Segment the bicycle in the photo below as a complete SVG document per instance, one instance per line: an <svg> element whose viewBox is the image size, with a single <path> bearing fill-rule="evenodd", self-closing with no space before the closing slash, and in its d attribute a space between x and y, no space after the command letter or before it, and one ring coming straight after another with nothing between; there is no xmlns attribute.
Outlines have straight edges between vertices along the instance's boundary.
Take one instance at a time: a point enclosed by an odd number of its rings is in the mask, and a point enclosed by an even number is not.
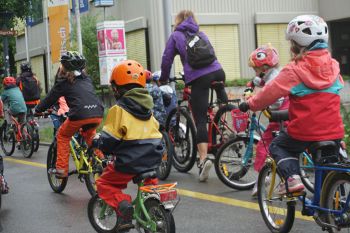
<svg viewBox="0 0 350 233"><path fill-rule="evenodd" d="M176 169L181 172L187 172L193 167L197 158L196 137L196 130L195 125L190 113L191 111L191 107L190 100L191 90L189 86L185 85L182 98L178 100L178 106L170 112L167 118L166 125L166 129L175 148L173 164ZM223 87L224 83L222 82L213 82L210 89L210 98L207 112L208 120L208 153L215 154L220 146L231 137L235 137L235 132L229 118L231 118L231 111L237 108L236 106L229 104L221 105L218 101L214 102L213 94L215 89ZM171 78L169 82L175 82L179 80L184 81L184 77L183 74L181 78ZM219 107L218 111L215 113L213 109ZM230 100L227 102L233 102L236 100ZM187 105L183 105L183 103L187 103Z"/></svg>
<svg viewBox="0 0 350 233"><path fill-rule="evenodd" d="M166 150L164 150L162 157L161 163L157 170L156 169L158 177L161 180L166 180L170 174L174 155L174 148L172 143L168 134L163 127L160 127L160 131L163 137L163 142L165 145Z"/></svg>
<svg viewBox="0 0 350 233"><path fill-rule="evenodd" d="M34 147L34 152L37 152L39 148L40 141L39 130L39 124L37 120L35 119L34 114L32 109L28 108L27 115L26 114L26 119L28 123L32 128L33 135Z"/></svg>
<svg viewBox="0 0 350 233"><path fill-rule="evenodd" d="M28 122L20 124L16 119L8 110L5 110L5 114L6 116L2 125L0 129L0 144L3 151L6 156L11 156L15 149L16 143L19 143L19 148L25 158L30 158L34 151L34 145L32 128Z"/></svg>
<svg viewBox="0 0 350 233"><path fill-rule="evenodd" d="M255 156L256 146L260 138L255 132L260 134L266 130L266 127L260 123L255 112L249 113L242 113L237 109L233 111L233 118L235 129L238 132L237 137L230 140L221 147L216 156L214 164L215 170L218 177L225 185L231 188L239 190L247 190L254 187L257 177L257 173L252 168L255 161ZM314 171L311 155L306 151L300 154L300 168L302 181L307 188L311 191L313 190L312 172ZM284 110L268 112L267 109L261 112L271 120L269 121L280 121L282 115L282 119L288 119L288 111Z"/></svg>
<svg viewBox="0 0 350 233"><path fill-rule="evenodd" d="M139 233L143 229L145 233L154 233L158 232L167 233L175 233L175 222L172 213L178 203L177 196L177 192L175 188L176 184L148 185L144 187L144 180L148 178L152 178L156 177L157 172L153 170L148 172L142 173L134 177L133 181L138 187L138 191L136 197L132 202L134 209L133 219L136 220L135 227ZM90 200L88 204L88 218L94 229L99 233L108 233L117 232L117 217L115 209L108 205L97 195L94 195Z"/></svg>
<svg viewBox="0 0 350 233"><path fill-rule="evenodd" d="M47 156L47 173L48 179L50 186L55 193L60 193L64 190L66 186L68 181L68 177L74 174L78 174L78 179L82 182L86 181L84 182L89 192L92 196L96 194L96 190L95 181L102 173L103 168L103 164L108 160L100 158L96 155L92 149L88 148L80 132L73 136L70 142L70 154L73 159L74 163L76 169L69 172L67 177L60 179L56 178L55 174L51 174L48 170L56 168L57 150L57 141L55 137L49 148ZM66 117L61 116L59 118L62 124ZM44 113L44 115L49 115L53 113Z"/></svg>
<svg viewBox="0 0 350 233"><path fill-rule="evenodd" d="M317 224L329 232L337 232L344 228L350 228L350 178L349 174L350 170L350 166L349 162L333 162L338 159L335 151L336 143L332 141L323 141L314 143L310 147L311 151L315 151L313 159L315 172L314 195L313 199L308 199L305 192L297 193L289 193L285 195L278 195L275 192L280 184L285 182L278 171L276 163L272 158L268 158L259 176L258 185L258 199L261 213L266 224L271 232L289 232L293 225L295 214L295 207L297 199L302 202L302 215L312 216ZM285 208L270 206L276 203L280 206L283 205L287 207ZM265 182L267 176L270 181L268 185Z"/></svg>

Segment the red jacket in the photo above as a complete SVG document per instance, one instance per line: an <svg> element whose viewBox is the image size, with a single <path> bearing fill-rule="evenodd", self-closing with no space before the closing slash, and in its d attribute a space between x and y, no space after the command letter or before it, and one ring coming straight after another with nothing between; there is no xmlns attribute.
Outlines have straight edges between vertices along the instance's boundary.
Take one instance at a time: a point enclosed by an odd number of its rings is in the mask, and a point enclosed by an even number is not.
<svg viewBox="0 0 350 233"><path fill-rule="evenodd" d="M339 91L343 88L344 84L342 77L340 75L339 64L334 60L326 49L320 49L318 50L308 51L304 57L297 62L292 61L282 69L278 76L270 82L255 96L247 101L251 110L255 111L263 109L276 101L278 98L289 95L290 102L289 111L290 122L287 129L289 135L297 140L306 141L318 141L340 139L344 137L344 128L340 112L340 98Z"/></svg>

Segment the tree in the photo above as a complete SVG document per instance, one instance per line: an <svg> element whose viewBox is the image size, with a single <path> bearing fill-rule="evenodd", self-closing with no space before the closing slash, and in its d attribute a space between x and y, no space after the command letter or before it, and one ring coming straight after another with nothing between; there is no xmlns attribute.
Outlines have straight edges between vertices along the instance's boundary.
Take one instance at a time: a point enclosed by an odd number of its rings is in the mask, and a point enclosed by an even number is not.
<svg viewBox="0 0 350 233"><path fill-rule="evenodd" d="M29 16L30 12L30 1L32 0L0 0L0 28L2 29L6 28L8 29L13 28L16 22L16 18L20 19L24 19ZM9 48L10 54L9 52L10 61L12 61L10 64L10 69L12 74L15 73L14 59L15 49L15 39L14 37L10 37L8 38L9 42ZM0 69L2 69L4 64L3 55L3 43L1 43L0 48Z"/></svg>
<svg viewBox="0 0 350 233"><path fill-rule="evenodd" d="M99 67L98 52L97 41L96 30L97 16L81 16L81 28L83 48L83 54L87 61L87 72L93 80L94 85L97 90L100 86L99 71ZM72 48L77 50L76 37L76 27L75 25L72 31L72 39L73 43Z"/></svg>

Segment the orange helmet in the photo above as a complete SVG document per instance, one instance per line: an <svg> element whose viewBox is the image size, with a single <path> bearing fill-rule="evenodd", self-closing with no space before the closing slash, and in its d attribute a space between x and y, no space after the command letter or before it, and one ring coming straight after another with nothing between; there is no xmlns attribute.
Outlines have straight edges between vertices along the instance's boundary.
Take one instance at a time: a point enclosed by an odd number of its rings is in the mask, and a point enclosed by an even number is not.
<svg viewBox="0 0 350 233"><path fill-rule="evenodd" d="M16 85L16 79L14 77L8 76L10 77L5 77L3 80L3 85L5 86L12 85Z"/></svg>
<svg viewBox="0 0 350 233"><path fill-rule="evenodd" d="M121 86L129 84L137 84L143 87L145 87L146 83L146 73L144 69L141 64L133 60L125 60L116 65L113 69L111 75L110 79L110 83L114 83L119 86Z"/></svg>

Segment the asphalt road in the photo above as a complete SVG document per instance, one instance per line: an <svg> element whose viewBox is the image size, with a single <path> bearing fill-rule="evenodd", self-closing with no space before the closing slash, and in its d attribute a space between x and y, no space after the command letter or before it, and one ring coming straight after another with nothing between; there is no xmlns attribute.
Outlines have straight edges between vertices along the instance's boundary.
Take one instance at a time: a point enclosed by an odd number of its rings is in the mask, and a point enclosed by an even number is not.
<svg viewBox="0 0 350 233"><path fill-rule="evenodd" d="M5 175L10 186L10 193L3 196L3 204L0 212L1 232L8 233L94 233L87 216L87 206L90 196L84 184L79 181L75 175L70 177L66 188L62 194L57 194L52 191L48 183L45 169L47 146L41 146L39 152L35 153L31 159L24 159L17 150L12 157L5 158ZM182 174L173 169L168 181L173 182L177 180L181 201L174 213L177 233L246 233L255 232L268 233L269 231L265 225L258 209L257 201L250 198L250 191L235 191L222 184L215 175L214 168L211 172L210 179L205 183L198 183L197 170L193 169L190 173ZM313 221L297 218L291 232L320 232L321 230ZM136 185L130 184L127 193L135 194Z"/></svg>

